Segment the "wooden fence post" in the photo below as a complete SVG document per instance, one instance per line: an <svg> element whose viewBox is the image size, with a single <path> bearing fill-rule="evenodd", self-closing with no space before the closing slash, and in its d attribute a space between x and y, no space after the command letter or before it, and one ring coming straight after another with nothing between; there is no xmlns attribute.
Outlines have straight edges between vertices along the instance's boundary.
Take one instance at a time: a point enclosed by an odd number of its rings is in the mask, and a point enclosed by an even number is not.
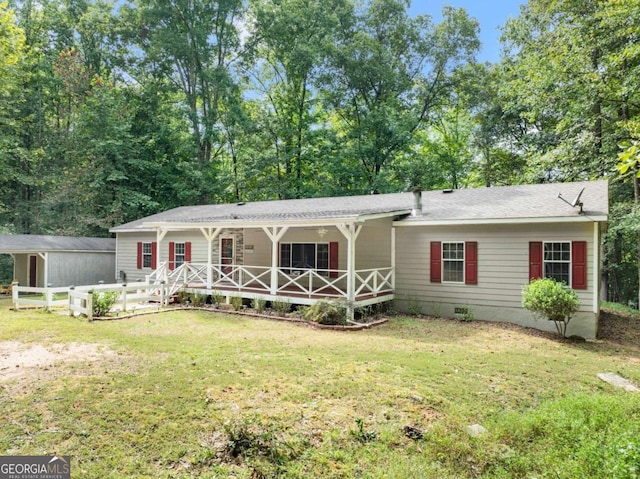
<svg viewBox="0 0 640 479"><path fill-rule="evenodd" d="M19 286L19 282L12 282L12 299L15 312L19 310L19 293L17 287Z"/></svg>
<svg viewBox="0 0 640 479"><path fill-rule="evenodd" d="M122 311L125 312L127 311L127 284L123 282L122 287L121 297L122 305Z"/></svg>
<svg viewBox="0 0 640 479"><path fill-rule="evenodd" d="M69 309L68 314L70 316L74 316L73 306L75 297L74 298L73 293L75 290L75 285L74 287L73 285L69 287L68 301L68 305Z"/></svg>
<svg viewBox="0 0 640 479"><path fill-rule="evenodd" d="M89 290L87 293L88 295L86 300L86 304L87 316L88 320L91 321L93 320L93 290Z"/></svg>
<svg viewBox="0 0 640 479"><path fill-rule="evenodd" d="M164 280L160 282L160 299L161 299L160 303L161 307L167 306L165 304L166 299L165 296L165 282ZM148 295L148 290L147 293Z"/></svg>
<svg viewBox="0 0 640 479"><path fill-rule="evenodd" d="M45 288L45 307L46 311L51 312L52 308L53 298L53 293L50 289L50 284L46 284L48 285Z"/></svg>

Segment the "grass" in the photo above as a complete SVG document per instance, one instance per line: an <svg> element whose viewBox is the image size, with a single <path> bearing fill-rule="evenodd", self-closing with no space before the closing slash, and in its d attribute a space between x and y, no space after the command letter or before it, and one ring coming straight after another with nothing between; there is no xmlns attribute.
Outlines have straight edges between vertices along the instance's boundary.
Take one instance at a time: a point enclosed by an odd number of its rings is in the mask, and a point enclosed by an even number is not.
<svg viewBox="0 0 640 479"><path fill-rule="evenodd" d="M640 395L618 391L595 377L598 372L615 372L640 384L640 344L621 334L595 343L576 343L521 328L477 322L393 317L386 325L358 333L316 330L292 324L196 311L180 311L93 323L38 311L10 312L8 301L0 301L0 340L47 346L87 343L100 344L106 353L100 361L64 362L44 370L31 370L5 383L0 379L0 408L4 424L0 431L0 454L71 454L74 478L159 477L247 478L272 477L385 478L636 477L640 472ZM482 423L488 433L477 438L467 435L465 426ZM424 432L422 440L409 439L403 432L407 425ZM619 324L633 331L640 329L633 319Z"/></svg>

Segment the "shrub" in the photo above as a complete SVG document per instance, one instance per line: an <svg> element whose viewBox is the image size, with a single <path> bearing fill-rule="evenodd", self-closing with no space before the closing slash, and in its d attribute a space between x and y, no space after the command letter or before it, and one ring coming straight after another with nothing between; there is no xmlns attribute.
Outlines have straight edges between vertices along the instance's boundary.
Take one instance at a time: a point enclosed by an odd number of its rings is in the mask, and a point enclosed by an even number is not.
<svg viewBox="0 0 640 479"><path fill-rule="evenodd" d="M334 301L321 300L304 309L303 316L304 318L321 324L330 325L342 325L346 324L346 306L342 303Z"/></svg>
<svg viewBox="0 0 640 479"><path fill-rule="evenodd" d="M243 301L242 297L241 296L237 296L233 295L235 296L230 296L229 301L235 311L238 311L242 309Z"/></svg>
<svg viewBox="0 0 640 479"><path fill-rule="evenodd" d="M221 303L224 297L221 293L217 291L213 291L210 296L212 305L217 306Z"/></svg>
<svg viewBox="0 0 640 479"><path fill-rule="evenodd" d="M251 303L251 307L258 313L260 313L264 312L266 305L266 300L262 298L254 298Z"/></svg>
<svg viewBox="0 0 640 479"><path fill-rule="evenodd" d="M93 316L101 317L106 316L109 312L111 308L116 302L118 298L119 293L115 291L109 292L92 292L92 306Z"/></svg>
<svg viewBox="0 0 640 479"><path fill-rule="evenodd" d="M579 300L574 290L564 284L548 278L534 280L523 288L523 307L542 317L554 322L557 330L560 335L564 337L570 320L579 307Z"/></svg>
<svg viewBox="0 0 640 479"><path fill-rule="evenodd" d="M285 300L274 300L272 303L272 309L277 313L281 315L285 315L286 314L290 311L291 307L291 303L289 301Z"/></svg>
<svg viewBox="0 0 640 479"><path fill-rule="evenodd" d="M207 296L204 294L195 292L197 293L191 293L191 301L194 306L204 306L206 302Z"/></svg>

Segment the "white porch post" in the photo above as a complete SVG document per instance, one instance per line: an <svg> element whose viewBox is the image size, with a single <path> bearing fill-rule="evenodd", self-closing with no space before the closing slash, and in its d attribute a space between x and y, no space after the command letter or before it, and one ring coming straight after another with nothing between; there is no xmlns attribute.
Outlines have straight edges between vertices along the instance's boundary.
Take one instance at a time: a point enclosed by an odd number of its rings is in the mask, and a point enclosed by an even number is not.
<svg viewBox="0 0 640 479"><path fill-rule="evenodd" d="M391 232L391 288L395 294L396 268L396 229L392 225Z"/></svg>
<svg viewBox="0 0 640 479"><path fill-rule="evenodd" d="M204 236L208 243L207 262L207 289L211 289L213 281L212 274L212 251L213 241L218 237L222 230L221 226L215 229L210 227L211 228L200 228L200 230Z"/></svg>
<svg viewBox="0 0 640 479"><path fill-rule="evenodd" d="M268 236L272 243L271 268L270 292L271 296L277 294L278 284L278 243L282 238L289 228L287 225L279 228L276 226L271 228L265 227L262 228L266 235Z"/></svg>
<svg viewBox="0 0 640 479"><path fill-rule="evenodd" d="M43 281L43 285L45 288L48 287L49 280L48 275L48 253L46 252L44 253L38 253L38 256L42 258L43 260L44 266Z"/></svg>
<svg viewBox="0 0 640 479"><path fill-rule="evenodd" d="M161 247L161 243L168 231L167 229L159 228L157 230L157 247L156 256L157 254L156 263L156 268L160 267L161 262L161 253L162 249ZM167 268L163 268L164 275L163 279L166 281L168 280L167 273Z"/></svg>
<svg viewBox="0 0 640 479"><path fill-rule="evenodd" d="M348 245L347 246L347 321L354 322L355 282L356 277L355 272L355 246L356 240L363 226L352 223L349 224L338 224L337 226L340 232L344 235L347 240Z"/></svg>

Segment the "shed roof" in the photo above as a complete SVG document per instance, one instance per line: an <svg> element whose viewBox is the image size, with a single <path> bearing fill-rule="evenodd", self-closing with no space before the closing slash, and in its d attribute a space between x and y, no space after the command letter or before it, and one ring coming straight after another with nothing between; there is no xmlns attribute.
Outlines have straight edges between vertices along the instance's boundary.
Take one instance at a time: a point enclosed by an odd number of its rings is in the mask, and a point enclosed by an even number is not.
<svg viewBox="0 0 640 479"><path fill-rule="evenodd" d="M45 235L38 235L20 234L18 235L0 235L0 253L70 252L115 252L116 248L116 240L111 238L77 237Z"/></svg>
<svg viewBox="0 0 640 479"><path fill-rule="evenodd" d="M149 230L155 226L192 225L258 226L270 223L275 225L300 223L306 221L325 221L329 223L345 220L356 221L374 215L403 216L396 224L481 222L486 223L517 220L547 220L605 221L608 214L608 181L593 181L588 182L560 183L433 191L423 192L423 215L408 216L414 206L413 193L406 193L266 201L230 204L221 204L179 207L112 228L112 232ZM579 208L571 206L558 197L559 193L570 203L584 189L580 199L584 205L582 215Z"/></svg>

